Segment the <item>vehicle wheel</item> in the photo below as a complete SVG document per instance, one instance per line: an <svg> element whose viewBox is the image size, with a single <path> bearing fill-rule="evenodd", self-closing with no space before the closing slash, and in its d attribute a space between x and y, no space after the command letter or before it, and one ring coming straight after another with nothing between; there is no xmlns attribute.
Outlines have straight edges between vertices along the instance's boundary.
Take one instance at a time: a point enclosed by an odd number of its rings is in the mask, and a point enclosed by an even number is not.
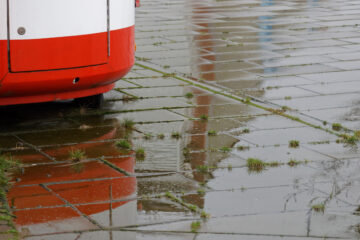
<svg viewBox="0 0 360 240"><path fill-rule="evenodd" d="M97 95L96 95L80 98L75 99L75 103L80 106L82 107L91 108L96 109L94 108L99 108L103 105L104 99L104 98L103 94L99 94Z"/></svg>

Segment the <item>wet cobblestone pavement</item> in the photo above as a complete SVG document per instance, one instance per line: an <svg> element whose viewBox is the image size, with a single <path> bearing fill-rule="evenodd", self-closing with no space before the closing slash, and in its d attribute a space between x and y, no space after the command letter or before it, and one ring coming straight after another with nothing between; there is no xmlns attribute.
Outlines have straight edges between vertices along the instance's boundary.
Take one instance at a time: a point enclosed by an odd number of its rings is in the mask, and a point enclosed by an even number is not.
<svg viewBox="0 0 360 240"><path fill-rule="evenodd" d="M1 151L11 154L23 163L23 170L13 176L14 185L8 194L8 203L16 216L15 223L22 237L27 240L140 239L193 239L197 240L212 239L360 239L360 172L358 143L360 124L359 96L360 77L360 2L327 0L322 1L222 0L201 1L185 0L158 1L142 0L142 7L137 10L137 63L132 70L106 97L105 106L99 110L80 109L71 102L38 104L1 109L0 141ZM145 158L140 154L145 149Z"/></svg>

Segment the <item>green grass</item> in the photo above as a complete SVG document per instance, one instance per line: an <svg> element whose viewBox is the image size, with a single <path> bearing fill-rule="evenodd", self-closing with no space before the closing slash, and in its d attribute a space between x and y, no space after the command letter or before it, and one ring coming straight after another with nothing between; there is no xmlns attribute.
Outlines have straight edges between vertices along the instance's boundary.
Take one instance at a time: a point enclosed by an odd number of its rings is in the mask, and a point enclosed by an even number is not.
<svg viewBox="0 0 360 240"><path fill-rule="evenodd" d="M318 203L320 204L315 204L311 206L311 209L316 212L319 213L324 213L325 211L325 204L323 203Z"/></svg>
<svg viewBox="0 0 360 240"><path fill-rule="evenodd" d="M208 121L208 116L203 114L204 115L200 115L200 117L199 117L201 121L205 122Z"/></svg>
<svg viewBox="0 0 360 240"><path fill-rule="evenodd" d="M185 94L185 97L189 99L193 98L194 96L194 94L190 92L189 92Z"/></svg>
<svg viewBox="0 0 360 240"><path fill-rule="evenodd" d="M242 151L248 150L251 148L248 146L237 146L237 150Z"/></svg>
<svg viewBox="0 0 360 240"><path fill-rule="evenodd" d="M299 141L297 140L290 140L289 143L289 147L292 148L298 148L299 146Z"/></svg>
<svg viewBox="0 0 360 240"><path fill-rule="evenodd" d="M166 136L162 133L158 133L160 134L157 134L157 138L160 139L164 139L165 137Z"/></svg>
<svg viewBox="0 0 360 240"><path fill-rule="evenodd" d="M196 167L197 171L203 173L208 173L209 171L209 166L205 165L200 165Z"/></svg>
<svg viewBox="0 0 360 240"><path fill-rule="evenodd" d="M265 169L266 165L266 163L261 160L254 158L248 158L247 161L247 166L249 170L250 171L259 172Z"/></svg>
<svg viewBox="0 0 360 240"><path fill-rule="evenodd" d="M210 214L209 214L204 211L200 211L202 212L200 214L201 218L206 219L210 218Z"/></svg>
<svg viewBox="0 0 360 240"><path fill-rule="evenodd" d="M122 122L122 126L127 129L133 129L135 124L135 123L132 119L126 118L124 118Z"/></svg>
<svg viewBox="0 0 360 240"><path fill-rule="evenodd" d="M332 125L332 129L335 131L339 131L343 128L341 124L339 123L333 123Z"/></svg>
<svg viewBox="0 0 360 240"><path fill-rule="evenodd" d="M1 203L0 221L6 224L9 228L8 233L12 235L12 239L19 239L19 234L17 231L13 222L13 216L7 203L7 197L6 195L9 190L11 186L9 182L10 181L10 177L9 176L12 172L17 171L21 167L19 162L10 155L0 155L0 201L2 204Z"/></svg>
<svg viewBox="0 0 360 240"><path fill-rule="evenodd" d="M340 143L345 143L350 145L354 145L359 141L359 137L355 134L357 134L355 131L354 135L342 134L341 135L341 139L339 139L335 142Z"/></svg>
<svg viewBox="0 0 360 240"><path fill-rule="evenodd" d="M209 135L207 136L216 136L217 134L218 133L214 130L209 130L207 134Z"/></svg>
<svg viewBox="0 0 360 240"><path fill-rule="evenodd" d="M183 154L184 157L189 157L190 156L190 152L191 152L189 148L183 148L183 152L182 150Z"/></svg>
<svg viewBox="0 0 360 240"><path fill-rule="evenodd" d="M149 140L153 138L153 134L151 133L145 133L144 136L143 136L145 140Z"/></svg>
<svg viewBox="0 0 360 240"><path fill-rule="evenodd" d="M219 150L224 153L227 153L231 151L231 148L224 146L219 149Z"/></svg>
<svg viewBox="0 0 360 240"><path fill-rule="evenodd" d="M135 151L135 155L137 160L144 160L146 156L145 149L142 147L137 147Z"/></svg>
<svg viewBox="0 0 360 240"><path fill-rule="evenodd" d="M194 221L196 222L192 222L191 225L191 232L196 233L201 227L201 222L199 221Z"/></svg>
<svg viewBox="0 0 360 240"><path fill-rule="evenodd" d="M203 189L198 189L197 192L199 195L205 195L206 191Z"/></svg>
<svg viewBox="0 0 360 240"><path fill-rule="evenodd" d="M249 104L251 102L251 98L247 97L248 98L245 98L243 102L247 104Z"/></svg>
<svg viewBox="0 0 360 240"><path fill-rule="evenodd" d="M281 165L281 163L276 161L273 161L265 164L268 166L273 167L277 167Z"/></svg>
<svg viewBox="0 0 360 240"><path fill-rule="evenodd" d="M71 149L69 152L69 157L71 161L75 162L79 162L86 157L84 151L80 149Z"/></svg>
<svg viewBox="0 0 360 240"><path fill-rule="evenodd" d="M292 167L294 167L302 163L302 162L295 159L290 159L288 163L287 164Z"/></svg>
<svg viewBox="0 0 360 240"><path fill-rule="evenodd" d="M131 150L132 146L130 142L128 140L122 139L124 140L120 140L115 142L115 146L123 150Z"/></svg>
<svg viewBox="0 0 360 240"><path fill-rule="evenodd" d="M180 139L181 137L181 133L177 132L172 132L171 135L172 138L176 139Z"/></svg>
<svg viewBox="0 0 360 240"><path fill-rule="evenodd" d="M8 180L9 182L8 173L11 171L20 168L20 163L10 155L0 155L0 187L3 188L7 188L8 186ZM2 190L1 188L0 191Z"/></svg>
<svg viewBox="0 0 360 240"><path fill-rule="evenodd" d="M242 133L250 133L250 129L246 128L242 130Z"/></svg>

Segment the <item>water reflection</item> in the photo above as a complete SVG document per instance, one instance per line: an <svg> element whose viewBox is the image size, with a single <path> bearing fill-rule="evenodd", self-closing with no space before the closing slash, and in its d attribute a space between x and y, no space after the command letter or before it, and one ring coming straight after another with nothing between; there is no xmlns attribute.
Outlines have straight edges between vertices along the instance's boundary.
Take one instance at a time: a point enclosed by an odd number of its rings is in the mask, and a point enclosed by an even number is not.
<svg viewBox="0 0 360 240"><path fill-rule="evenodd" d="M17 226L24 235L35 235L59 232L78 231L125 225L132 225L136 223L137 204L136 200L132 200L136 195L137 183L136 178L128 175L134 173L135 161L133 156L121 152L114 146L114 140L129 134L116 119L105 119L101 116L95 116L81 117L81 110L70 103L49 103L24 106L3 108L2 111L8 115L7 121L3 120L0 125L3 130L0 142L6 142L9 137L5 132L10 132L6 127L11 118L10 128L18 129L16 135L10 134L15 144L2 145L3 151L12 154L24 164L23 170L13 175L14 185L8 193L8 203L16 216L15 221ZM69 154L73 149L82 150L85 155L82 160L71 161ZM120 169L125 172L118 172L115 168Z"/></svg>

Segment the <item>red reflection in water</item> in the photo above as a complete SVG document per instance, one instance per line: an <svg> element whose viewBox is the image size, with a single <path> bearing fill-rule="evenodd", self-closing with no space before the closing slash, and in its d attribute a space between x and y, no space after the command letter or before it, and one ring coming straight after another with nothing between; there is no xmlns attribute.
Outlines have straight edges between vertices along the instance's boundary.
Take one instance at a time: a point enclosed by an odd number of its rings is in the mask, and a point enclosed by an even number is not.
<svg viewBox="0 0 360 240"><path fill-rule="evenodd" d="M129 203L128 199L136 194L137 181L135 177L126 176L98 160L93 161L76 163L71 162L30 166L25 168L25 172L14 175L14 179L20 179L8 193L8 203L14 210L16 224L20 227L26 227L33 234L98 228L86 218L108 213ZM108 157L108 161L129 173L134 173L135 158L131 156L122 156L112 142L105 141L116 137L117 129L115 128L95 139L90 138L88 142L70 146L64 146L48 150L46 153L58 159L68 158L70 149L81 149L93 157L100 157L104 155ZM18 157L26 162L36 157L36 155L24 155ZM136 207L132 211L136 215Z"/></svg>

